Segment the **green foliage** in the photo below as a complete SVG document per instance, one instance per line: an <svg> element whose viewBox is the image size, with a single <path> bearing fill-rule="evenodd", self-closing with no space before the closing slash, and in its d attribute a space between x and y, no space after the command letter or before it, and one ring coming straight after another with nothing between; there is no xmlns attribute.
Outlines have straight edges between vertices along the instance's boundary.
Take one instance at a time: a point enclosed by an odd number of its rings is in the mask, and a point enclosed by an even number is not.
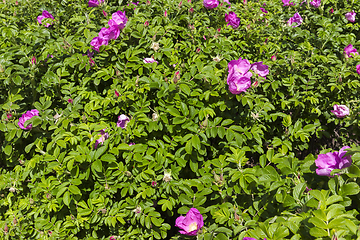
<svg viewBox="0 0 360 240"><path fill-rule="evenodd" d="M360 56L344 59L343 50L349 43L359 48L359 23L349 23L343 15L352 10L360 12L359 1L345 1L323 0L319 10L306 3L296 8L305 21L298 27L287 27L286 22L296 12L295 7L282 7L282 1L241 1L232 3L231 9L242 19L238 30L226 25L224 14L230 12L226 4L210 10L205 9L201 1L142 1L136 6L127 1L107 1L99 7L89 8L86 1L42 1L8 0L0 4L1 33L0 38L0 239L108 239L111 235L124 239L183 239L174 225L177 217L186 214L191 207L197 208L204 217L204 226L198 234L198 239L242 239L246 236L258 239L359 239L359 171L358 127L359 77L355 70ZM253 76L253 86L239 96L231 94L226 83L228 62L242 57L252 63L262 61L269 66L270 74L265 78ZM316 175L314 162L318 154L340 149L344 145L351 145L352 166L331 178ZM129 20L118 38L94 53L92 66L87 52L92 51L90 42L107 23L113 12L125 10ZM21 130L17 123L22 114L35 108L41 113L27 121L25 125L32 124L32 130ZM334 104L345 104L352 110L349 117L338 119L330 112ZM54 24L47 28L37 22L36 18L44 9L54 15ZM119 114L124 114L131 119L124 130L116 125ZM95 148L95 142L100 139L102 129L110 136ZM160 63L144 63L142 59L151 57ZM264 15L260 10L264 2L269 13ZM158 42L160 49L152 47Z"/></svg>

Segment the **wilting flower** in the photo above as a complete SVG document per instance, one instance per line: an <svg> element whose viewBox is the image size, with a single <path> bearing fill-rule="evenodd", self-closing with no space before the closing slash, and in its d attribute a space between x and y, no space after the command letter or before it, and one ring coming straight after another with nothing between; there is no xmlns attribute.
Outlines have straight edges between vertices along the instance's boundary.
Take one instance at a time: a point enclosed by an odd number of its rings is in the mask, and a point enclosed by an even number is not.
<svg viewBox="0 0 360 240"><path fill-rule="evenodd" d="M89 0L88 5L90 7L97 7L99 4L104 2L104 0L100 0L100 2L97 0Z"/></svg>
<svg viewBox="0 0 360 240"><path fill-rule="evenodd" d="M108 40L107 40L103 38L98 37L94 37L90 43L93 49L97 51L99 51L100 46L104 45L108 45Z"/></svg>
<svg viewBox="0 0 360 240"><path fill-rule="evenodd" d="M238 28L240 23L240 19L241 18L237 17L236 13L235 13L231 11L231 12L228 13L230 14L225 14L225 21L229 23L226 25L231 25L234 29Z"/></svg>
<svg viewBox="0 0 360 240"><path fill-rule="evenodd" d="M151 46L152 49L156 52L160 47L159 48L159 43L155 42L153 42Z"/></svg>
<svg viewBox="0 0 360 240"><path fill-rule="evenodd" d="M124 28L128 20L125 14L125 12L118 11L112 14L112 20L111 18L108 22L109 27L114 26L120 29L120 30Z"/></svg>
<svg viewBox="0 0 360 240"><path fill-rule="evenodd" d="M298 27L300 24L301 26L301 24L303 20L299 13L295 13L294 16L289 19L287 23L289 25L287 26ZM293 26L292 26L294 22L295 23L297 24Z"/></svg>
<svg viewBox="0 0 360 240"><path fill-rule="evenodd" d="M37 109L33 109L30 111L28 111L25 113L19 118L18 125L21 129L26 130L30 130L32 128L32 124L27 125L27 127L24 126L25 122L35 116L39 116L39 111Z"/></svg>
<svg viewBox="0 0 360 240"><path fill-rule="evenodd" d="M353 9L351 12L345 14L346 19L351 22L355 22L355 18L356 14Z"/></svg>
<svg viewBox="0 0 360 240"><path fill-rule="evenodd" d="M316 158L315 163L318 168L316 171L317 175L331 177L331 171L335 169L343 169L351 166L352 162L351 156L349 156L343 157L346 153L345 149L350 148L349 146L343 146L345 147L341 148L339 152L331 152L324 154L319 154L317 160Z"/></svg>
<svg viewBox="0 0 360 240"><path fill-rule="evenodd" d="M42 24L42 20L46 18L49 18L54 19L54 18L48 11L44 10L42 13L42 15L38 16L37 19L38 23L41 24ZM48 27L53 24L47 23L46 23L45 27Z"/></svg>
<svg viewBox="0 0 360 240"><path fill-rule="evenodd" d="M283 4L283 6L288 6L295 5L295 3L291 2L290 4L290 0L282 0Z"/></svg>
<svg viewBox="0 0 360 240"><path fill-rule="evenodd" d="M100 144L102 144L106 141L105 140L109 138L109 134L107 133L105 133L105 129L101 129L103 130L100 130L100 134L97 135L100 135L100 138L96 140L94 147L94 149L97 149L98 144L102 143Z"/></svg>
<svg viewBox="0 0 360 240"><path fill-rule="evenodd" d="M350 113L350 112L349 108L345 105L336 105L336 104L332 107L334 107L334 110L331 110L332 114L333 112L337 118L342 118L349 115Z"/></svg>
<svg viewBox="0 0 360 240"><path fill-rule="evenodd" d="M354 45L350 44L344 48L344 53L345 57L352 57L356 55L358 55L357 49L353 48L353 46Z"/></svg>
<svg viewBox="0 0 360 240"><path fill-rule="evenodd" d="M152 58L144 58L143 62L146 63L151 63L155 62L157 63L159 62Z"/></svg>
<svg viewBox="0 0 360 240"><path fill-rule="evenodd" d="M320 6L321 2L321 0L314 0L309 3L314 7L317 8Z"/></svg>
<svg viewBox="0 0 360 240"><path fill-rule="evenodd" d="M357 65L356 68L357 73L360 75L360 65Z"/></svg>
<svg viewBox="0 0 360 240"><path fill-rule="evenodd" d="M163 176L163 181L168 182L172 180L171 173L172 172L167 172L165 169L164 178Z"/></svg>
<svg viewBox="0 0 360 240"><path fill-rule="evenodd" d="M31 64L34 65L36 64L36 59L34 55L31 60Z"/></svg>
<svg viewBox="0 0 360 240"><path fill-rule="evenodd" d="M194 236L197 235L198 230L202 228L204 224L203 219L203 217L199 211L195 208L191 208L188 212L185 217L183 216L178 217L176 220L175 226L181 228L182 230L178 231L182 234L190 236Z"/></svg>
<svg viewBox="0 0 360 240"><path fill-rule="evenodd" d="M261 11L265 13L268 13L268 11L263 8L260 8Z"/></svg>
<svg viewBox="0 0 360 240"><path fill-rule="evenodd" d="M217 7L219 5L219 1L217 0L203 0L203 4L206 9L211 9Z"/></svg>
<svg viewBox="0 0 360 240"><path fill-rule="evenodd" d="M118 119L117 126L122 128L125 129L127 125L127 124L130 120L126 115L122 114L118 117Z"/></svg>
<svg viewBox="0 0 360 240"><path fill-rule="evenodd" d="M268 74L269 73L268 66L263 64L263 62L256 62L251 65L251 70L252 70L257 74L262 77L266 77Z"/></svg>

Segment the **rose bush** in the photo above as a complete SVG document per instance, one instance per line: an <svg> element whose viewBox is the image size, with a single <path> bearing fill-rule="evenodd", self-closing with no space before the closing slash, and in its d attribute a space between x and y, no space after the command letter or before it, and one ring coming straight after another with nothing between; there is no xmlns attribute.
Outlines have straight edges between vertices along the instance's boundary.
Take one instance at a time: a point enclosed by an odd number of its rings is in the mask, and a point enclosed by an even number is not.
<svg viewBox="0 0 360 240"><path fill-rule="evenodd" d="M1 30L0 39L0 239L226 239L357 239L359 235L359 147L359 76L357 72L359 39L358 24L347 19L345 14L359 12L357 1L322 1L317 9L307 1L157 1L97 1L97 7L89 7L89 1L41 1L5 0L0 5ZM349 115L337 117L341 110L332 107L340 104L347 106ZM38 22L37 17L45 10L53 15ZM26 120L22 115L32 109L39 113ZM24 130L18 125L21 117L25 128L31 125L31 130ZM333 172L333 178L317 175L316 170L322 174ZM340 156L335 152L345 146L352 146L342 151ZM196 236L186 236L178 231L189 233L196 232Z"/></svg>

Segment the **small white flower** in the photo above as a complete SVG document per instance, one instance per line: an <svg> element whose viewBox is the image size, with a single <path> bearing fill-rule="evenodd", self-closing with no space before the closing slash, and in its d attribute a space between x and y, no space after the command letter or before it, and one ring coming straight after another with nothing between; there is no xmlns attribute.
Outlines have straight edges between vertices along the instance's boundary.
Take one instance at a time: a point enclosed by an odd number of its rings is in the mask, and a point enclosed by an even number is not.
<svg viewBox="0 0 360 240"><path fill-rule="evenodd" d="M152 115L152 119L153 121L157 121L159 117L159 116L155 111Z"/></svg>

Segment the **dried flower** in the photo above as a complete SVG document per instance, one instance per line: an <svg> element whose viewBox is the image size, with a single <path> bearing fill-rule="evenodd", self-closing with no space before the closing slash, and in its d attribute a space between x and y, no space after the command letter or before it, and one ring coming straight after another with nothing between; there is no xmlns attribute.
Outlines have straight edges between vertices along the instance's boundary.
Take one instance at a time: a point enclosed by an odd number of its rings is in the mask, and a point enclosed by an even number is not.
<svg viewBox="0 0 360 240"><path fill-rule="evenodd" d="M160 47L159 48L159 43L155 42L153 42L151 46L152 49L156 52Z"/></svg>

